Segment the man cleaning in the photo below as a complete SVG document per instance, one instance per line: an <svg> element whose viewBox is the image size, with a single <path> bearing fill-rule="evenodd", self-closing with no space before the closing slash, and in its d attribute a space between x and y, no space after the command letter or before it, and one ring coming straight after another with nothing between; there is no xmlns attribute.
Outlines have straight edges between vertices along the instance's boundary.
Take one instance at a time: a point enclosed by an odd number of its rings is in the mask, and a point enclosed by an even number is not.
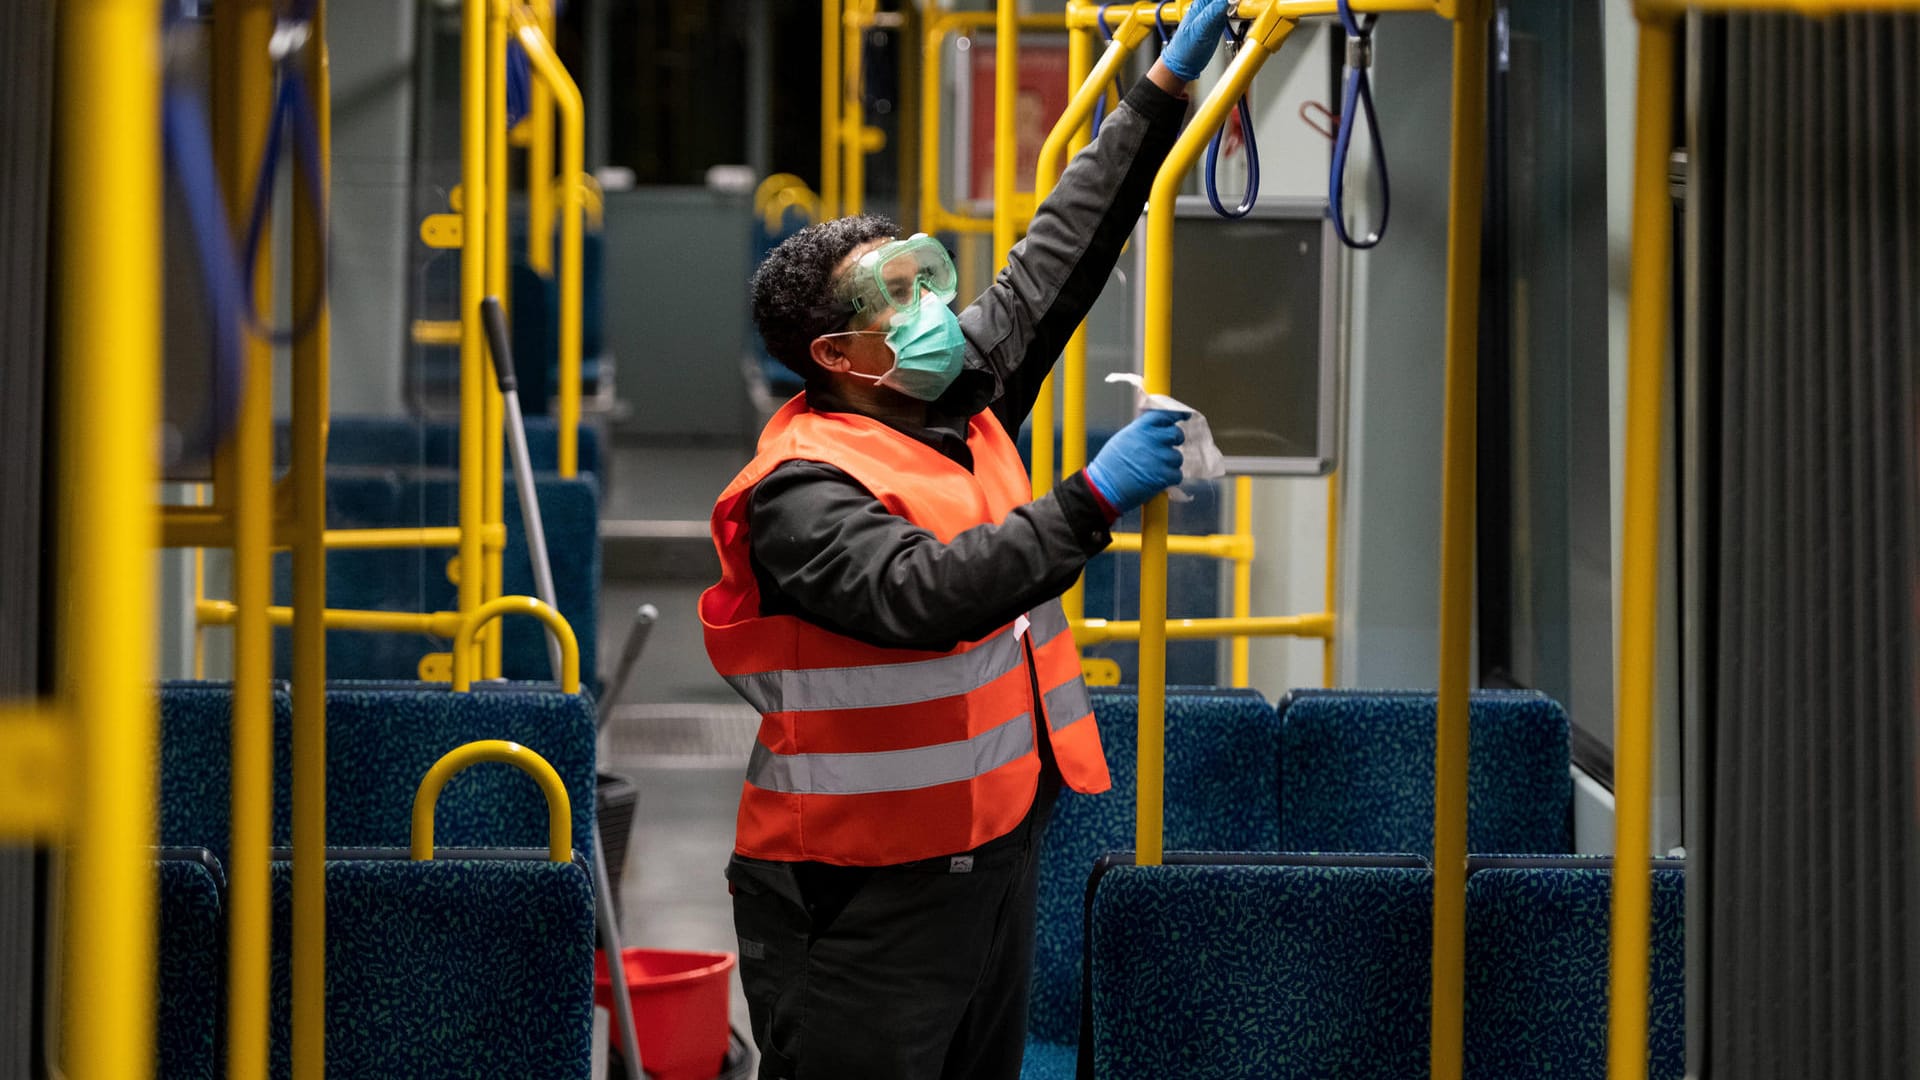
<svg viewBox="0 0 1920 1080"><path fill-rule="evenodd" d="M1088 466L1036 501L1013 441L1067 339L1100 294L1183 122L1186 86L1210 60L1225 28L1230 0L1200 0L1091 145L1070 164L993 285L956 317L957 273L940 243L869 215L821 222L772 250L752 280L752 315L771 355L803 377L807 387L768 422L755 457L719 497L711 524L724 575L699 604L714 667L763 717L743 787L729 876L744 986L763 1080L1013 1080L1020 1075L1034 934L1036 871L1043 833L1061 784L1091 794L1110 785L1074 642L1057 599L1109 540L1112 522L1181 480L1179 413L1147 411L1112 437Z"/></svg>

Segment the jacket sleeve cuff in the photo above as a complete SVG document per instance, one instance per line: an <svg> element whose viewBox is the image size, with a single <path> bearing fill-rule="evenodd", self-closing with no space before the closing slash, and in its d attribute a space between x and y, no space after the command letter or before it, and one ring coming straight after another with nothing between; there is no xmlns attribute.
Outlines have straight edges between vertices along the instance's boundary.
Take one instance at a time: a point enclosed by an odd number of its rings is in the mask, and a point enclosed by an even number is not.
<svg viewBox="0 0 1920 1080"><path fill-rule="evenodd" d="M1150 124L1157 127L1164 124L1179 125L1184 118L1190 102L1186 96L1170 93L1145 76L1141 76L1131 87L1124 98L1124 105L1131 107L1147 118Z"/></svg>
<svg viewBox="0 0 1920 1080"><path fill-rule="evenodd" d="M1111 542L1110 528L1119 515L1090 481L1084 469L1065 478L1055 490L1054 495L1082 551L1090 556L1104 550Z"/></svg>

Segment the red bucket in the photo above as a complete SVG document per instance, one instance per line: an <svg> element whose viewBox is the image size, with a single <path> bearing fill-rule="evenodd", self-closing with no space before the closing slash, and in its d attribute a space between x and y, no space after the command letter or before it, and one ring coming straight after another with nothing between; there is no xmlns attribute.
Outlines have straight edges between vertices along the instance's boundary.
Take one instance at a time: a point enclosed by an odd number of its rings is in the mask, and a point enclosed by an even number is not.
<svg viewBox="0 0 1920 1080"><path fill-rule="evenodd" d="M628 979L637 1040L647 1074L655 1080L711 1080L721 1072L729 1046L729 977L737 961L733 953L624 949L624 966ZM613 1012L613 992L603 950L595 958L595 1003ZM617 1019L609 1027L616 1055L620 1044Z"/></svg>

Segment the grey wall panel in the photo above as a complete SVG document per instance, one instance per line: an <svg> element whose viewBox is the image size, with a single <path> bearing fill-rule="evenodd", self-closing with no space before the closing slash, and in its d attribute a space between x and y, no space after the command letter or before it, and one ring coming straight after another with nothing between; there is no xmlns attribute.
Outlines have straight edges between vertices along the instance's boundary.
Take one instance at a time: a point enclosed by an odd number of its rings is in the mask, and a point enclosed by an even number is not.
<svg viewBox="0 0 1920 1080"><path fill-rule="evenodd" d="M1913 340L1915 249L1912 173L1916 142L1912 55L1920 20L1733 18L1710 37L1707 62L1724 82L1724 109L1697 117L1703 152L1713 157L1708 304L1717 313L1715 347L1693 361L1712 370L1720 389L1718 456L1705 478L1716 516L1716 546L1707 561L1718 612L1706 718L1708 827L1691 884L1705 920L1704 985L1698 985L1696 1072L1714 1077L1911 1076L1916 1064L1913 927L1915 822Z"/></svg>

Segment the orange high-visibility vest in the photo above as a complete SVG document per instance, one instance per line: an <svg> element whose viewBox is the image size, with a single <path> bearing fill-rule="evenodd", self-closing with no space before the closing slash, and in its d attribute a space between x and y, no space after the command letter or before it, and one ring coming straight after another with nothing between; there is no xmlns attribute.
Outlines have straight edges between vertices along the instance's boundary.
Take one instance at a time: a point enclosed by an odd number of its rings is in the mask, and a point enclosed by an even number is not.
<svg viewBox="0 0 1920 1080"><path fill-rule="evenodd" d="M786 460L814 460L845 471L889 509L945 541L974 526L999 522L1030 498L1030 485L1014 444L989 411L968 423L974 471L877 420L856 414L811 411L801 395L788 402L764 429L756 457L721 494L711 520L724 575L699 601L707 648L716 669L763 716L737 815L736 852L753 858L868 866L887 865L966 851L1014 829L1031 806L1040 769L1036 730L1048 737L1066 785L1085 793L1104 791L1111 783L1072 637L1058 600L1050 600L992 633L944 652L876 647L787 615L763 615L750 555L747 515L751 493L760 480Z"/></svg>

